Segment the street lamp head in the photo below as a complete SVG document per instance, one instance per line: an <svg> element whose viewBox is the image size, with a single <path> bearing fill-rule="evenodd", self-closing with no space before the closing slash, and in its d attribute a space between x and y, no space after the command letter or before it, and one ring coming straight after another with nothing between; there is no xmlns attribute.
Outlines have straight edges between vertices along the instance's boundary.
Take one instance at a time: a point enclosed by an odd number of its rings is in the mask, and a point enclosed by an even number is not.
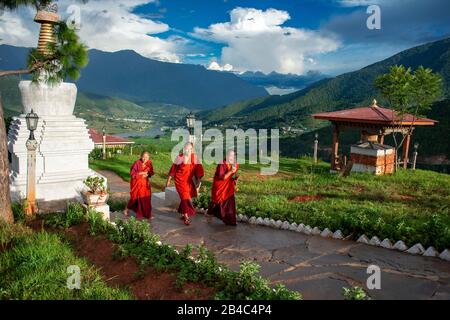
<svg viewBox="0 0 450 320"><path fill-rule="evenodd" d="M26 118L27 129L30 131L35 131L37 128L39 118L37 114L33 112L33 108L31 111L31 112L26 115L25 120Z"/></svg>
<svg viewBox="0 0 450 320"><path fill-rule="evenodd" d="M102 132L104 136L106 133L106 128L105 125L102 129Z"/></svg>
<svg viewBox="0 0 450 320"><path fill-rule="evenodd" d="M316 132L314 136L316 140L317 140L319 136L320 135Z"/></svg>
<svg viewBox="0 0 450 320"><path fill-rule="evenodd" d="M419 143L417 141L414 145L414 149L417 151L419 147Z"/></svg>
<svg viewBox="0 0 450 320"><path fill-rule="evenodd" d="M192 113L191 111L187 116L186 119L188 129L189 128L194 128L195 122L195 117Z"/></svg>

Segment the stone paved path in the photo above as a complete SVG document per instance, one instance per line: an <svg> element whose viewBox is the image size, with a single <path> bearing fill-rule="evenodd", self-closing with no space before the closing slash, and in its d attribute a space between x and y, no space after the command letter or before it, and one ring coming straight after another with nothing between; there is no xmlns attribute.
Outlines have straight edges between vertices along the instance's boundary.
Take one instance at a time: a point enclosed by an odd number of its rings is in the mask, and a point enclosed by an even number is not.
<svg viewBox="0 0 450 320"><path fill-rule="evenodd" d="M245 260L257 261L261 266L261 274L275 283L281 282L291 289L301 292L305 299L342 299L341 291L343 287L357 286L365 287L367 276L366 270L369 265L374 264L381 268L381 290L368 290L369 295L374 299L441 299L450 300L450 263L436 258L417 256L349 241L322 238L318 236L309 236L290 231L274 229L258 225L240 224L236 227L225 226L220 220L199 214L195 217L191 226L185 227L174 210L169 208L155 208L151 227L152 231L160 235L163 241L181 247L188 243L203 244L215 253L220 261L228 264L233 269L237 269L240 261Z"/></svg>
<svg viewBox="0 0 450 320"><path fill-rule="evenodd" d="M108 184L109 190L110 188L110 193L117 198L118 197L129 197L130 187L129 183L125 181L119 176L115 173L111 171L105 170L97 170L97 172L107 178Z"/></svg>

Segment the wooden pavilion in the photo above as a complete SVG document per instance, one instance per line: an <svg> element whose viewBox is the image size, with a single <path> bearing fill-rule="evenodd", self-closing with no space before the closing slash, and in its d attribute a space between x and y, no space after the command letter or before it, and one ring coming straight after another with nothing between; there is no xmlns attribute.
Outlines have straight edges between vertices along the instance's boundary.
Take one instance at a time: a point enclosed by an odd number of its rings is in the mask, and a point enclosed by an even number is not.
<svg viewBox="0 0 450 320"><path fill-rule="evenodd" d="M402 146L402 162L405 169L407 166L408 162L411 137L415 126L433 126L437 121L425 118L417 118L410 114L405 114L400 117L394 110L385 108L377 105L377 101L374 99L371 106L314 114L313 115L314 119L326 120L330 121L333 126L332 153L331 170L338 170L342 168L341 159L339 155L339 136L340 132L346 129L356 129L361 131L361 141L371 141L383 145L384 143L384 136L397 132L402 132L407 135Z"/></svg>

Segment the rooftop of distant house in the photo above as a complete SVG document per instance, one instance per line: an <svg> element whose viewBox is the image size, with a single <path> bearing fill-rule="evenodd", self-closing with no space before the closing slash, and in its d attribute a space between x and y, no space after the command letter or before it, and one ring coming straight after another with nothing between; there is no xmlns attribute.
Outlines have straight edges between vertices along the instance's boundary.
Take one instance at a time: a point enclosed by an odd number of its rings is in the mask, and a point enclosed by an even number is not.
<svg viewBox="0 0 450 320"><path fill-rule="evenodd" d="M106 134L106 144L111 145L121 145L134 144L134 142L124 138L112 135L110 135ZM103 133L96 130L92 128L89 129L89 134L95 145L102 145L103 143Z"/></svg>
<svg viewBox="0 0 450 320"><path fill-rule="evenodd" d="M439 121L426 118L418 118L410 114L405 114L401 115L393 110L377 105L377 101L375 99L371 106L360 107L349 109L313 114L313 118L317 119L341 122L350 122L367 123L388 125L390 124L403 125L407 126L412 125L422 126L433 125Z"/></svg>

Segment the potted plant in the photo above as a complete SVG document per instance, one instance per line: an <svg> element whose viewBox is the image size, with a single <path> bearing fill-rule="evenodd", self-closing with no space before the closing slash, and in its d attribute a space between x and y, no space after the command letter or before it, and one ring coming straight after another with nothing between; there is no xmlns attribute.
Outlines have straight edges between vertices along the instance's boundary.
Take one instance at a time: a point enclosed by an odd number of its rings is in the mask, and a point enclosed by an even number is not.
<svg viewBox="0 0 450 320"><path fill-rule="evenodd" d="M107 203L108 198L108 194L106 190L105 179L101 177L93 175L88 177L84 180L84 183L88 189L88 190L82 193L84 200L85 204L92 206L101 206Z"/></svg>

